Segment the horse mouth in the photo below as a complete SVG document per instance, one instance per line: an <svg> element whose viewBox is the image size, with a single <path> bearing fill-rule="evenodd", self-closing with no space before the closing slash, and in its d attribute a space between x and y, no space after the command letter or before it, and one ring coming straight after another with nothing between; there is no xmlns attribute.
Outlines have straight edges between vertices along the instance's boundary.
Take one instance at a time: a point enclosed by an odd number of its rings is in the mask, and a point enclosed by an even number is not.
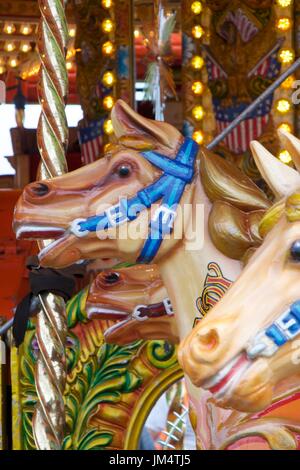
<svg viewBox="0 0 300 470"><path fill-rule="evenodd" d="M238 383L243 375L246 371L251 365L253 361L250 361L245 353L241 353L229 362L220 370L214 375L205 381L201 386L205 389L211 392L217 399L221 399L231 391Z"/></svg>
<svg viewBox="0 0 300 470"><path fill-rule="evenodd" d="M129 313L124 310L109 307L105 307L100 305L98 305L94 307L87 307L87 315L89 319L95 318L99 317L97 318L108 320L122 320L125 318L129 317Z"/></svg>
<svg viewBox="0 0 300 470"><path fill-rule="evenodd" d="M15 231L17 239L25 239L29 240L44 239L44 240L51 239L58 239L62 237L65 233L65 229L58 227L54 226L40 225L21 224L19 225L15 225Z"/></svg>

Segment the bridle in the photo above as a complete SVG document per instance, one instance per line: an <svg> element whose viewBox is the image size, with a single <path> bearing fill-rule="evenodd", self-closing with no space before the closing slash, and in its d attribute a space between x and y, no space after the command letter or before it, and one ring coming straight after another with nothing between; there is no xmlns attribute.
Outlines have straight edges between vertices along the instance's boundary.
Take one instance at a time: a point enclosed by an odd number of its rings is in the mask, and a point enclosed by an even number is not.
<svg viewBox="0 0 300 470"><path fill-rule="evenodd" d="M279 348L299 335L300 335L300 300L297 300L267 328L259 332L249 343L246 349L247 356L251 359L254 359L261 356L264 357L271 357L277 352Z"/></svg>
<svg viewBox="0 0 300 470"><path fill-rule="evenodd" d="M94 216L83 219L76 219L72 221L70 230L76 237L85 237L91 232L103 230L118 226L126 222L135 220L142 211L148 209L157 201L162 201L150 221L149 228L149 233L141 253L137 260L138 263L150 263L156 255L166 234L171 234L176 216L177 207L187 184L191 183L195 174L195 162L199 147L195 141L189 138L186 138L173 159L159 153L151 151L142 152L141 154L144 158L162 171L162 174L155 182L139 191L135 196L129 199L124 198L120 200L118 204L111 206L98 216Z"/></svg>
<svg viewBox="0 0 300 470"><path fill-rule="evenodd" d="M158 318L164 316L173 316L174 313L171 302L169 298L165 298L163 301L155 304L145 305L137 305L134 310L131 317L139 321L144 321L150 318Z"/></svg>

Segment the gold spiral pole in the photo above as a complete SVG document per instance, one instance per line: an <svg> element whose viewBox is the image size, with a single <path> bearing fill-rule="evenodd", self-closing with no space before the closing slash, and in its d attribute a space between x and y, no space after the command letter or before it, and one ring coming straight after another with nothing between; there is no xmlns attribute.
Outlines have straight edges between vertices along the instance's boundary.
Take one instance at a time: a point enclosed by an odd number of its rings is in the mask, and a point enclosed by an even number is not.
<svg viewBox="0 0 300 470"><path fill-rule="evenodd" d="M37 140L42 162L40 173L42 178L58 176L66 172L67 168L65 154L68 141L68 129L65 112L65 103L68 91L68 78L65 60L65 56L68 38L68 31L65 13L65 0L39 0L39 5L41 16L38 31L38 47L41 64L38 89L39 99L42 108L37 130ZM40 450L58 450L62 448L64 435L65 417L64 402L63 398L66 380L66 365L65 346L67 327L64 299L48 292L39 296L41 306L37 318L36 332L39 350L35 373L35 382L38 398L33 420L33 431L36 447Z"/></svg>

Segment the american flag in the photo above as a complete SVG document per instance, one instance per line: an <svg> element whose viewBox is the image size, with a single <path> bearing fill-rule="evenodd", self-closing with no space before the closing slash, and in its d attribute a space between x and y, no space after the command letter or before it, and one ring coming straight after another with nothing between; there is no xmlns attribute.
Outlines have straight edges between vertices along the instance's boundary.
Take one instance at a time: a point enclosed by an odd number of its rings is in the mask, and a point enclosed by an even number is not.
<svg viewBox="0 0 300 470"><path fill-rule="evenodd" d="M102 152L103 146L103 125L104 119L97 120L88 122L86 120L82 120L79 124L79 141L81 149L83 164L88 164L94 162L99 157Z"/></svg>
<svg viewBox="0 0 300 470"><path fill-rule="evenodd" d="M257 139L261 136L269 120L271 110L273 101L273 95L270 95L267 99L262 102L248 118L240 123L224 140L225 145L229 148L230 151L236 154L240 154L248 150L250 141ZM275 47L251 70L245 79L256 76L271 80L275 79L280 74L280 64L277 58L278 51L282 43L277 43ZM231 106L225 107L221 104L221 100L217 98L213 98L213 105L216 117L216 124L218 133L222 132L248 105L245 103L234 103ZM225 80L229 76L216 61L206 48L207 55L206 58L206 65L210 82L217 80Z"/></svg>

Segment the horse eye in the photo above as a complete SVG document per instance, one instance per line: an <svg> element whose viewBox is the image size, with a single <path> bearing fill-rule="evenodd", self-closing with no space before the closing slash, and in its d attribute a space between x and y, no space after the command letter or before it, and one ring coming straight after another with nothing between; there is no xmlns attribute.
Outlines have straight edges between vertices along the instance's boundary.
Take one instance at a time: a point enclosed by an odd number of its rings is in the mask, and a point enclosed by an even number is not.
<svg viewBox="0 0 300 470"><path fill-rule="evenodd" d="M300 240L296 240L292 245L290 249L290 253L292 260L299 262L300 262Z"/></svg>
<svg viewBox="0 0 300 470"><path fill-rule="evenodd" d="M108 272L110 273L105 273L104 278L105 282L110 285L115 283L119 281L120 275L116 272Z"/></svg>
<svg viewBox="0 0 300 470"><path fill-rule="evenodd" d="M126 178L126 177L130 176L131 172L131 167L129 165L123 164L125 165L120 165L117 169L117 171L118 175L122 178Z"/></svg>

